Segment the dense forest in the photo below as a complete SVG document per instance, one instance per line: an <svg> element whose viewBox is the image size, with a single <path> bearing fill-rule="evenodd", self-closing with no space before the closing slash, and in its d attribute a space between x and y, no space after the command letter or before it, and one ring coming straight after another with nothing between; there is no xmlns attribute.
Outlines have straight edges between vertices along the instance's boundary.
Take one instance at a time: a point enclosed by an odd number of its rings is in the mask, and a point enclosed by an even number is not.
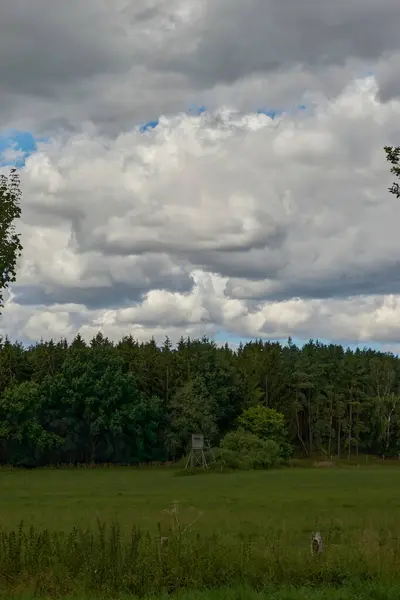
<svg viewBox="0 0 400 600"><path fill-rule="evenodd" d="M100 333L88 344L78 335L70 345L66 340L41 342L28 348L3 338L0 348L0 462L4 464L20 464L28 461L34 465L70 463L130 463L177 460L184 454L192 432L203 432L215 446L223 436L237 427L238 419L244 409L260 404L283 413L295 456L352 456L365 452L389 456L400 453L400 361L396 356L369 349L353 351L312 341L300 348L289 341L284 345L274 342L253 341L233 350L227 346L219 347L209 339L181 339L175 348L167 338L160 348L153 340L141 344L129 336L114 344Z"/></svg>

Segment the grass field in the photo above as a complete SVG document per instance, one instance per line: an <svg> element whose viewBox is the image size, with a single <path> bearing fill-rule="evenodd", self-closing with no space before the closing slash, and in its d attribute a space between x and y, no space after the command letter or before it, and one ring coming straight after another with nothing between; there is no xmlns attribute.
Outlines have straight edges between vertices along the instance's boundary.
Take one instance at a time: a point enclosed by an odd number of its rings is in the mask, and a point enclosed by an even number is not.
<svg viewBox="0 0 400 600"><path fill-rule="evenodd" d="M400 468L325 469L289 469L285 470L177 477L173 470L140 470L128 468L12 471L0 470L0 526L5 529L16 528L22 520L28 525L55 530L68 530L75 526L82 527L95 526L97 518L104 522L109 522L116 518L124 531L129 531L135 525L145 529L155 531L159 522L168 525L170 518L162 513L174 500L181 503L182 519L186 522L193 520L200 510L203 514L191 529L203 533L217 533L233 536L241 534L264 537L270 533L285 532L295 544L304 544L308 549L311 530L320 530L335 539L335 533L359 534L366 529L400 531Z"/></svg>
<svg viewBox="0 0 400 600"><path fill-rule="evenodd" d="M362 586L365 599L370 585L399 586L395 591L379 591L371 587L371 598L400 598L400 468L395 465L391 467L370 467L327 469L287 469L265 472L247 472L181 477L172 470L140 470L127 468L56 470L0 470L0 525L3 531L3 555L7 555L10 531L16 530L22 520L27 527L34 525L38 532L44 530L69 532L74 527L96 530L98 520L104 523L118 522L121 528L121 547L129 543L132 526L152 532L154 541L161 525L162 534L167 534L174 517L164 512L173 502L180 502L179 517L182 529L194 521L192 528L183 534L184 541L170 550L171 569L182 569L182 576L193 573L187 584L230 585L230 573L242 572L233 585L251 584L255 589L272 584L276 592L261 592L253 598L316 598L356 598L352 585ZM319 562L310 554L310 537L313 530L322 531L326 551ZM149 582L161 566L151 542L145 542L142 569L154 560L154 574L147 566ZM205 592L197 591L181 599L218 600L227 597L225 591ZM314 585L313 591L281 590L283 584ZM3 588L7 585L7 562L0 556L0 583ZM250 598L249 592L229 590L229 598ZM20 578L13 579L13 591L24 591ZM64 558L67 552L55 544L51 553L60 552ZM330 589L327 584L344 585L343 589ZM164 573L159 576L161 592L165 577ZM215 561L219 578L211 572ZM120 552L110 547L111 556ZM156 592L159 588L150 586L148 590ZM198 556L199 567L194 566ZM202 571L207 572L203 582ZM92 542L92 550L98 542Z"/></svg>
<svg viewBox="0 0 400 600"><path fill-rule="evenodd" d="M294 588L286 587L265 589L260 593L245 587L233 589L229 588L205 591L195 591L185 592L172 596L165 595L157 596L155 600L398 600L400 596L400 586L394 585L390 586L371 584L366 584L355 586L346 586L339 589L319 588ZM67 596L62 600L87 600L87 596ZM34 600L34 596L20 596L18 600ZM110 596L93 596L89 600L102 600ZM132 596L118 596L118 600L132 600ZM10 595L0 597L1 600L10 600Z"/></svg>

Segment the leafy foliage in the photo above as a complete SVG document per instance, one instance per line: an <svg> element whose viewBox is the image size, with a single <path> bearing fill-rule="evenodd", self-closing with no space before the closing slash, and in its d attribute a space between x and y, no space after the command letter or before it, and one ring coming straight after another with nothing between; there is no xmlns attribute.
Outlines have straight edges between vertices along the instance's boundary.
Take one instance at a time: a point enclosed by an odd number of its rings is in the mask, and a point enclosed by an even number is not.
<svg viewBox="0 0 400 600"><path fill-rule="evenodd" d="M183 451L191 438L191 434L199 432L203 433L207 439L213 441L216 437L218 429L216 423L216 413L213 400L208 391L204 380L202 376L195 376L194 379L189 381L176 391L169 406L170 412L170 432L168 438L169 448L174 456L181 451Z"/></svg>
<svg viewBox="0 0 400 600"><path fill-rule="evenodd" d="M0 177L0 308L4 306L3 290L7 288L11 282L14 282L16 278L16 264L22 250L22 246L20 240L20 234L15 233L15 220L21 217L20 199L21 195L19 177L15 169L12 169L9 178L2 174Z"/></svg>
<svg viewBox="0 0 400 600"><path fill-rule="evenodd" d="M263 439L254 434L241 428L226 434L221 443L222 452L217 461L222 460L229 468L259 468L264 469L276 466L282 462L281 450L278 444L272 439Z"/></svg>
<svg viewBox="0 0 400 600"><path fill-rule="evenodd" d="M30 460L35 465L66 463L113 463L118 464L178 460L185 454L192 433L203 433L213 446L218 446L223 438L239 426L249 433L276 442L284 459L293 451L298 455L330 457L352 456L362 452L396 456L400 451L400 361L396 356L369 349L350 351L338 346L311 341L300 349L289 340L287 345L258 341L242 345L235 351L226 346L218 347L206 338L200 340L182 339L174 349L168 339L161 348L152 340L141 344L127 336L116 345L99 333L89 344L78 335L69 345L65 340L44 342L25 348L20 344L0 339L0 463L16 464Z"/></svg>
<svg viewBox="0 0 400 600"><path fill-rule="evenodd" d="M280 449L281 458L288 459L292 452L292 448L287 439L288 435L286 427L284 414L273 408L266 407L260 404L251 407L243 411L238 420L243 429L252 433L258 437L265 440L272 440Z"/></svg>
<svg viewBox="0 0 400 600"><path fill-rule="evenodd" d="M384 148L386 155L386 160L392 164L391 173L395 175L398 178L400 178L400 146L394 147L389 146L385 146ZM388 190L398 198L400 198L400 186L398 182L394 182L392 186Z"/></svg>

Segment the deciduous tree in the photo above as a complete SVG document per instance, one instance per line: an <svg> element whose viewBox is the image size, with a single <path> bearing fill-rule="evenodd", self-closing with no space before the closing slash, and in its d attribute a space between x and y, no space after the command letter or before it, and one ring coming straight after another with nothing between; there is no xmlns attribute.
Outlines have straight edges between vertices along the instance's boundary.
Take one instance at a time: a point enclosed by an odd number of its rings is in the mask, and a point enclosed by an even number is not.
<svg viewBox="0 0 400 600"><path fill-rule="evenodd" d="M400 146L395 147L389 146L385 146L384 149L386 154L386 158L388 162L392 164L391 173L395 175L400 180ZM400 198L400 186L398 182L394 182L388 190L398 198Z"/></svg>
<svg viewBox="0 0 400 600"><path fill-rule="evenodd" d="M4 290L8 288L10 283L16 281L16 271L17 261L21 254L22 250L22 245L20 239L20 234L16 233L15 221L21 217L20 198L21 198L20 181L16 169L12 169L9 176L1 175L0 178L0 308L4 307Z"/></svg>

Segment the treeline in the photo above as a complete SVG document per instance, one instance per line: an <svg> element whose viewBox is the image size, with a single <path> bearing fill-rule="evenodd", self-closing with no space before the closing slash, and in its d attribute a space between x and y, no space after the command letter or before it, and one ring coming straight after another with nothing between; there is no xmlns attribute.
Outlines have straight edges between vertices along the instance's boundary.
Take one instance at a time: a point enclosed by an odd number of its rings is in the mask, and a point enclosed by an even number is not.
<svg viewBox="0 0 400 600"><path fill-rule="evenodd" d="M203 432L214 446L224 435L237 427L239 415L247 408L260 403L284 414L290 442L299 456L353 456L361 452L388 455L400 453L400 359L371 349L353 351L312 341L300 349L289 340L287 345L258 341L243 344L235 351L226 346L221 348L208 339L181 339L174 349L168 338L160 348L154 341L139 343L129 336L114 344L99 333L88 345L78 335L70 345L66 340L42 342L28 348L5 339L0 342L0 463L5 464L116 463L178 460L185 452L192 432Z"/></svg>

